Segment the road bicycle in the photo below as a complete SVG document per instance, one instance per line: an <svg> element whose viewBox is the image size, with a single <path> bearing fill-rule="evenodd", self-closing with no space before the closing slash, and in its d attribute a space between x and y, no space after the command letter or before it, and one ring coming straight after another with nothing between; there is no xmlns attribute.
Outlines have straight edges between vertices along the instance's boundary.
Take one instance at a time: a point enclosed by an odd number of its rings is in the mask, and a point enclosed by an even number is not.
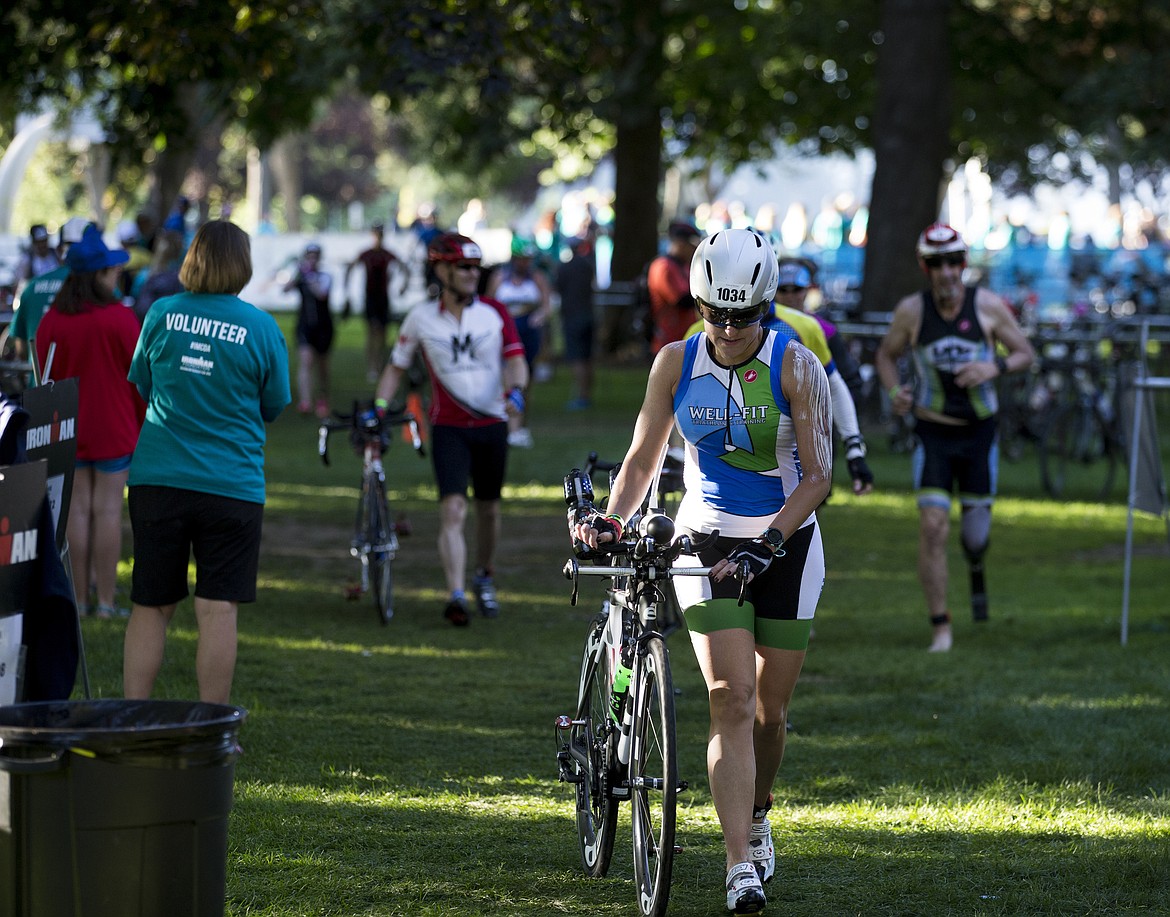
<svg viewBox="0 0 1170 917"><path fill-rule="evenodd" d="M349 431L351 444L362 459L361 487L350 550L360 563L360 583L346 593L349 598L356 599L367 593L371 595L381 623L387 625L393 616L393 582L392 567L399 545L399 536L409 533L406 525L392 518L385 485L385 475L382 456L391 443L390 430L403 425L408 430L413 447L420 456L425 453L415 417L411 412L381 416L371 407L359 411L356 403L352 414L337 414L321 423L318 432L318 452L324 464L329 466L328 443L329 435L340 430Z"/></svg>
<svg viewBox="0 0 1170 917"><path fill-rule="evenodd" d="M666 637L681 626L681 613L670 582L675 575L706 576L708 567L674 567L681 555L694 555L714 541L716 532L695 541L685 534L676 539L673 520L650 510L630 521L618 542L591 552L580 544L562 572L573 583L572 604L577 604L581 576L608 577L600 613L591 621L582 656L575 714L557 716L555 726L559 778L574 785L577 836L582 866L588 877L603 878L610 867L617 827L619 802L630 802L634 873L640 912L648 917L661 917L666 913L675 851L676 797L688 785L677 776L674 693ZM565 479L565 497L571 522L594 512L591 478L575 468Z"/></svg>

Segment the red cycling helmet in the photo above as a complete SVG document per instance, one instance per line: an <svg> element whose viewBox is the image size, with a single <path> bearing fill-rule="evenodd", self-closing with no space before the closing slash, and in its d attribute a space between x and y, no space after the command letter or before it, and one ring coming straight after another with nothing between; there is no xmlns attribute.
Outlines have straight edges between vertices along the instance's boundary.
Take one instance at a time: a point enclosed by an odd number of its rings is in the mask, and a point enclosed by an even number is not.
<svg viewBox="0 0 1170 917"><path fill-rule="evenodd" d="M967 254L968 248L960 234L948 224L937 222L927 227L921 234L918 240L916 249L918 257L923 259L936 256L955 253Z"/></svg>
<svg viewBox="0 0 1170 917"><path fill-rule="evenodd" d="M471 239L461 234L448 232L436 236L430 243L428 247L428 262L472 262L479 264L482 259L482 252L479 246Z"/></svg>

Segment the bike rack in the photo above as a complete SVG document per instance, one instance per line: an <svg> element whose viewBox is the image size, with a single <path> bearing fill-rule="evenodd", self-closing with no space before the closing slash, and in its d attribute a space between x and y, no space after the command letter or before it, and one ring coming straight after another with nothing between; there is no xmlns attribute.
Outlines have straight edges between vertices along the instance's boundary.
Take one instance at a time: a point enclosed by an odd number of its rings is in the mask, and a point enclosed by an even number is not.
<svg viewBox="0 0 1170 917"><path fill-rule="evenodd" d="M1139 508L1163 517L1167 524L1168 539L1170 539L1170 507L1159 455L1152 393L1158 391L1170 391L1170 377L1152 377L1147 374L1146 357L1151 319L1146 319L1141 322L1139 339L1141 356L1137 378L1133 382L1134 393L1133 416L1129 457L1129 480L1127 506L1127 525L1124 554L1123 589L1120 640L1122 646L1127 645L1133 544L1134 511ZM1147 441L1152 441L1152 449L1142 450L1142 429L1147 413L1149 430ZM1143 505L1139 507L1139 470L1144 487L1141 496Z"/></svg>

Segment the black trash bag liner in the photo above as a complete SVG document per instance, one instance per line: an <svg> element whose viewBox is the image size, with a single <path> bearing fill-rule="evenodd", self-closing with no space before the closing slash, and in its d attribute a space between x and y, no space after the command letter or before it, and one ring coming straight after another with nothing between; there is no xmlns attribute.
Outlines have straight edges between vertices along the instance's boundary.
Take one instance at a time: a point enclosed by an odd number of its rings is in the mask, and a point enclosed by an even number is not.
<svg viewBox="0 0 1170 917"><path fill-rule="evenodd" d="M233 761L239 756L238 731L247 714L241 707L189 701L107 699L86 701L39 702L0 706L0 757L32 758L69 753L125 764L156 767L201 767Z"/></svg>

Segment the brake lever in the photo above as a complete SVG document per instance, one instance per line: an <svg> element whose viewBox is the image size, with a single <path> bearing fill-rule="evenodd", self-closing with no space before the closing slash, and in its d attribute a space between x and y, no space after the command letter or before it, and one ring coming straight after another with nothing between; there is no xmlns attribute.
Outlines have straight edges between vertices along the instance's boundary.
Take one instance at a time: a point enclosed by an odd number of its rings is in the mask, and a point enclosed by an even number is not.
<svg viewBox="0 0 1170 917"><path fill-rule="evenodd" d="M408 427L413 447L420 457L426 457L425 448L420 435L417 421L412 414L408 414Z"/></svg>
<svg viewBox="0 0 1170 917"><path fill-rule="evenodd" d="M747 560L741 560L737 566L735 575L740 580L740 585L738 599L738 606L742 607L744 603L746 595L747 578L750 572L749 566Z"/></svg>
<svg viewBox="0 0 1170 917"><path fill-rule="evenodd" d="M564 576L572 581L573 586L571 596L571 605L576 607L579 591L579 567L578 562L574 559L569 559L566 563L562 571Z"/></svg>

